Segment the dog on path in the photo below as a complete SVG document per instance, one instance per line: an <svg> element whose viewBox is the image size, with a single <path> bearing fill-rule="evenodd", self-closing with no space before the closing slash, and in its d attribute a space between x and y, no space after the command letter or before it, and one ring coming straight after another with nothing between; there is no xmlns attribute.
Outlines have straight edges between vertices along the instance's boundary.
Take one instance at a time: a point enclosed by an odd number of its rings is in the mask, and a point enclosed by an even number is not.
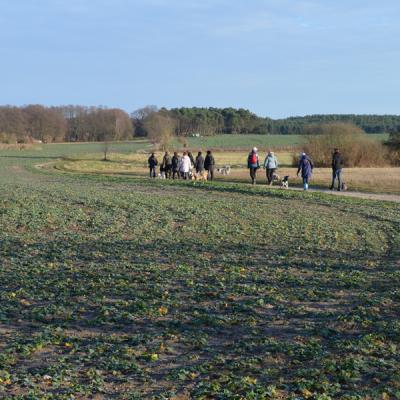
<svg viewBox="0 0 400 400"><path fill-rule="evenodd" d="M289 187L289 176L284 176L282 180L280 182L280 188L284 189L288 189Z"/></svg>
<svg viewBox="0 0 400 400"><path fill-rule="evenodd" d="M208 175L208 171L205 171L204 169L204 171L192 174L192 175L191 179L197 181L207 181Z"/></svg>
<svg viewBox="0 0 400 400"><path fill-rule="evenodd" d="M218 167L217 172L218 172L223 175L229 175L231 171L231 167L229 166L224 166L219 168Z"/></svg>

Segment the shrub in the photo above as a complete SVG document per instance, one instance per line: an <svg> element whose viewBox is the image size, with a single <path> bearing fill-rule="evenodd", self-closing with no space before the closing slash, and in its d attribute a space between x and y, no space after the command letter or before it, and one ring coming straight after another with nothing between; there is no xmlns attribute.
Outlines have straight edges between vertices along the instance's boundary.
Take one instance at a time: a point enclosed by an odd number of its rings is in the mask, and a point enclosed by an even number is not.
<svg viewBox="0 0 400 400"><path fill-rule="evenodd" d="M396 165L400 165L400 132L392 132L390 135L389 139L386 143L389 149L389 154L391 162Z"/></svg>
<svg viewBox="0 0 400 400"><path fill-rule="evenodd" d="M4 132L0 132L0 143L9 144L13 144L17 143L17 140L16 135Z"/></svg>
<svg viewBox="0 0 400 400"><path fill-rule="evenodd" d="M330 123L328 124L312 125L307 128L307 136L303 146L304 150L312 159L315 165L319 167L330 167L334 148L339 148L344 159L345 167L372 167L388 165L389 161L387 148L381 143L369 138L365 132L355 125L348 123ZM298 159L296 156L296 164Z"/></svg>

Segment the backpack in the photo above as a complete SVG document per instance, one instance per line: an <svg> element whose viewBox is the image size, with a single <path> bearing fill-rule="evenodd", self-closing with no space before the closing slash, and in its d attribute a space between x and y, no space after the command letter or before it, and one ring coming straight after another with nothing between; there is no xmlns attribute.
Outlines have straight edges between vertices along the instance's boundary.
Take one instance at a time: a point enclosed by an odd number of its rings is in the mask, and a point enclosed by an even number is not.
<svg viewBox="0 0 400 400"><path fill-rule="evenodd" d="M253 152L252 154L251 152L250 159L250 164L257 164L257 154Z"/></svg>

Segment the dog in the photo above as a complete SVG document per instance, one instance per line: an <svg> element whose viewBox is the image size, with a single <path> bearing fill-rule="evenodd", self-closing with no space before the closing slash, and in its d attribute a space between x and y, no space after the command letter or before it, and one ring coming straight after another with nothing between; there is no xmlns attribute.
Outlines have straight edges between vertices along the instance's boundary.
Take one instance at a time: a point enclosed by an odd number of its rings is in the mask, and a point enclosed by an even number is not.
<svg viewBox="0 0 400 400"><path fill-rule="evenodd" d="M218 172L223 175L229 175L231 171L231 167L229 166L223 166L225 167L218 168L217 171Z"/></svg>
<svg viewBox="0 0 400 400"><path fill-rule="evenodd" d="M280 182L280 188L284 189L288 189L289 187L289 176L284 176L284 177Z"/></svg>
<svg viewBox="0 0 400 400"><path fill-rule="evenodd" d="M208 171L201 171L203 172L193 173L191 179L197 181L207 181L208 177Z"/></svg>
<svg viewBox="0 0 400 400"><path fill-rule="evenodd" d="M280 182L281 180L280 176L279 175L274 173L272 176L271 186L274 183Z"/></svg>
<svg viewBox="0 0 400 400"><path fill-rule="evenodd" d="M341 185L341 191L347 191L348 189L348 187L346 183L344 182L342 182Z"/></svg>
<svg viewBox="0 0 400 400"><path fill-rule="evenodd" d="M158 174L158 178L161 179L166 179L166 175L164 171L159 173Z"/></svg>

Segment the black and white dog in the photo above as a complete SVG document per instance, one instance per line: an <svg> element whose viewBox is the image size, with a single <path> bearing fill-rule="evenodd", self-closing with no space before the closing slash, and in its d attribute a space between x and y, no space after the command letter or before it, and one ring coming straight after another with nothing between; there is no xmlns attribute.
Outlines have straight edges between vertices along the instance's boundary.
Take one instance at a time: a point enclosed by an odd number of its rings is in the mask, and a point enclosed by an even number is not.
<svg viewBox="0 0 400 400"><path fill-rule="evenodd" d="M280 188L287 189L289 188L289 176L283 176L285 177L281 180L280 184Z"/></svg>
<svg viewBox="0 0 400 400"><path fill-rule="evenodd" d="M223 175L229 175L231 170L231 168L228 164L228 166L225 166L217 169L217 173L218 172Z"/></svg>

